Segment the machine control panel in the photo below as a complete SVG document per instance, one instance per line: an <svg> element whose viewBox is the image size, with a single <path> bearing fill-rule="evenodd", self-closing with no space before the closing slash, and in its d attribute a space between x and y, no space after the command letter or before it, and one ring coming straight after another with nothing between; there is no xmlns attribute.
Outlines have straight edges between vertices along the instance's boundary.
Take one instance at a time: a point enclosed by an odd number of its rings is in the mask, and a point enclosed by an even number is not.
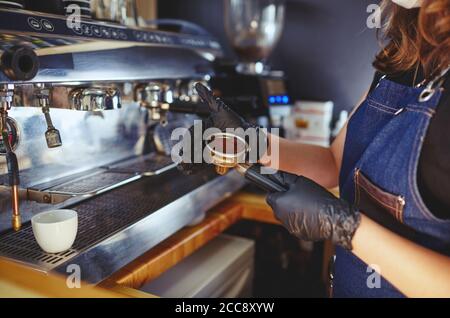
<svg viewBox="0 0 450 318"><path fill-rule="evenodd" d="M154 30L131 28L117 24L85 19L78 21L68 21L65 16L49 15L21 10L0 9L0 29L2 34L29 34L29 36L59 38L71 38L76 37L78 41L107 40L139 42L151 45L180 46L193 49L200 49L220 52L222 47L213 37L183 34Z"/></svg>

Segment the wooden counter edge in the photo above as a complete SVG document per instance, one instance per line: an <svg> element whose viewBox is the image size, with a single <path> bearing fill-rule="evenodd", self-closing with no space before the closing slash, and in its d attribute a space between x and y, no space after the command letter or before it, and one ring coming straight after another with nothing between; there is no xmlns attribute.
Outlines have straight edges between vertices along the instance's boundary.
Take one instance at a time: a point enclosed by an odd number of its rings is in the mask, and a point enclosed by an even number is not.
<svg viewBox="0 0 450 318"><path fill-rule="evenodd" d="M256 194L245 192L240 192L229 199L228 202L230 202L241 205L243 208L243 219L260 222L279 225L280 223L275 217L272 210L265 200L265 196L260 194Z"/></svg>
<svg viewBox="0 0 450 318"><path fill-rule="evenodd" d="M120 298L131 297L121 293L117 293L113 291L89 285L81 284L81 288L69 288L65 277L53 274L49 275L31 268L23 266L19 264L5 260L0 258L0 287L0 298L52 298L56 297L67 298Z"/></svg>

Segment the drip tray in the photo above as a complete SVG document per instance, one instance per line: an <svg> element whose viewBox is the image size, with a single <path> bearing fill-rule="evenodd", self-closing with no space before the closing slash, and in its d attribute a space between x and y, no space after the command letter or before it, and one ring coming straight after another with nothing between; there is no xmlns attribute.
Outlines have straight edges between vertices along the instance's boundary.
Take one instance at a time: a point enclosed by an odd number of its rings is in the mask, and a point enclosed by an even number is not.
<svg viewBox="0 0 450 318"><path fill-rule="evenodd" d="M159 174L168 170L175 167L176 165L169 156L154 153L144 157L140 157L136 159L112 166L108 167L108 171L112 172L134 174L150 176Z"/></svg>
<svg viewBox="0 0 450 318"><path fill-rule="evenodd" d="M76 250L72 249L58 254L50 254L43 252L37 244L34 238L31 226L29 223L19 232L9 232L0 236L0 255L34 265L40 266L44 264L46 268L49 267L55 267L69 259L77 253Z"/></svg>
<svg viewBox="0 0 450 318"><path fill-rule="evenodd" d="M45 191L56 193L62 193L72 195L79 195L92 194L109 187L119 184L135 177L134 175L129 175L121 173L117 173L106 171L107 172L102 172L65 183L50 188Z"/></svg>
<svg viewBox="0 0 450 318"><path fill-rule="evenodd" d="M102 190L122 185L135 180L140 176L150 176L157 175L177 166L172 161L170 157L156 154L151 154L146 156L124 162L113 166L103 167L103 171L85 176L47 188L45 191L52 193L56 193L72 195L82 195L95 194Z"/></svg>
<svg viewBox="0 0 450 318"><path fill-rule="evenodd" d="M161 175L145 178L94 197L75 205L66 207L77 211L79 218L79 228L76 240L72 249L63 253L55 254L48 254L42 251L36 243L32 232L31 223L27 222L19 232L14 232L10 230L0 234L0 256L14 259L45 270L50 270L76 256L80 253L146 217L156 211L217 177L214 173L210 171L193 176L182 176L176 169Z"/></svg>

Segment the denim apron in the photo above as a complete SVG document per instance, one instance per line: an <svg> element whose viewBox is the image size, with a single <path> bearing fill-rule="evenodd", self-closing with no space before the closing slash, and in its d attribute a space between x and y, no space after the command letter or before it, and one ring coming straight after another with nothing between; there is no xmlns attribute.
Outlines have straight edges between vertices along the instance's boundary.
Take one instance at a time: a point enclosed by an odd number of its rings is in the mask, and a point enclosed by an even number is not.
<svg viewBox="0 0 450 318"><path fill-rule="evenodd" d="M425 87L405 87L383 77L349 121L340 178L341 196L346 200L355 204L357 208L372 219L389 229L421 245L443 254L450 255L450 220L442 220L437 218L429 211L420 195L417 182L418 163L423 143L429 124L442 95L441 88L448 70ZM333 297L404 297L399 291L381 276L375 277L376 273L352 253L338 247L336 252L333 281Z"/></svg>

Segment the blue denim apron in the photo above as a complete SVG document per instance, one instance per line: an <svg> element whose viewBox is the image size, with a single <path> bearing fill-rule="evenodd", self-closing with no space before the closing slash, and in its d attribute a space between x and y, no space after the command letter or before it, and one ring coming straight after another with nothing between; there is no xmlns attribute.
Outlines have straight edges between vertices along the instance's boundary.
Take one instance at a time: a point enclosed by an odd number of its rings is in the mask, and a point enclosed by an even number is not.
<svg viewBox="0 0 450 318"><path fill-rule="evenodd" d="M346 200L353 203L368 216L389 229L419 244L444 254L450 255L450 220L440 220L429 211L420 195L417 182L418 163L423 143L429 124L442 95L441 86L446 72L439 77L440 84L437 88L434 80L425 88L403 86L383 78L360 106L349 121L340 178L341 195ZM401 293L387 281L381 277L377 281L371 268L350 252L338 247L334 266L333 297L404 297Z"/></svg>

